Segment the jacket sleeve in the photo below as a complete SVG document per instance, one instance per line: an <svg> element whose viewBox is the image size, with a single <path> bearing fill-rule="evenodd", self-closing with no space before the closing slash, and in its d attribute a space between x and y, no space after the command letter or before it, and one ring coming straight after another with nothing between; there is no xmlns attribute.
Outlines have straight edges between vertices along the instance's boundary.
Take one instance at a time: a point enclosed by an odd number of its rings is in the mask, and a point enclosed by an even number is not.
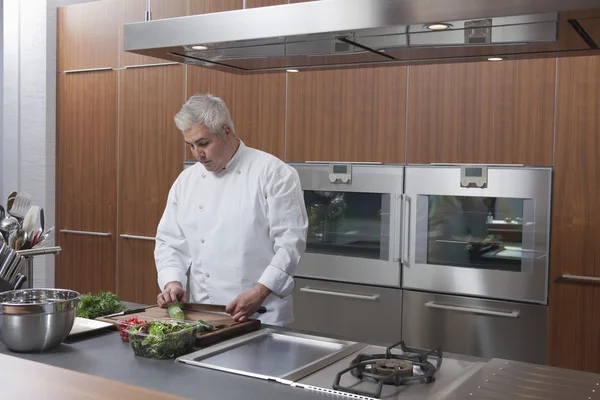
<svg viewBox="0 0 600 400"><path fill-rule="evenodd" d="M276 295L280 297L286 297L294 291L295 282L293 277L298 264L306 248L306 241L308 226L308 219L299 177L296 170L284 164L266 175L265 190L270 236L273 241L275 254L258 281L268 288Z"/></svg>
<svg viewBox="0 0 600 400"><path fill-rule="evenodd" d="M178 223L177 217L178 209L177 180L170 190L165 209L158 226L157 230L154 254L158 277L158 284L161 291L168 282L175 281L179 281L185 289L187 282L187 273L191 260L187 243L184 235Z"/></svg>

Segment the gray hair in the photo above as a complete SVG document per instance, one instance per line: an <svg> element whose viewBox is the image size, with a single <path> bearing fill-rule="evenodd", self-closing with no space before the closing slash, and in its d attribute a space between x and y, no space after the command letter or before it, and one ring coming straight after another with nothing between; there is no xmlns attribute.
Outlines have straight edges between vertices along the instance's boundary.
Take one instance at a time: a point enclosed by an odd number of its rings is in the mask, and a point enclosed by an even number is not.
<svg viewBox="0 0 600 400"><path fill-rule="evenodd" d="M200 124L208 129L208 131L216 135L220 135L224 126L228 125L235 136L235 129L228 109L224 101L220 98L208 93L206 94L196 94L191 96L174 118L176 125L183 133L195 125Z"/></svg>

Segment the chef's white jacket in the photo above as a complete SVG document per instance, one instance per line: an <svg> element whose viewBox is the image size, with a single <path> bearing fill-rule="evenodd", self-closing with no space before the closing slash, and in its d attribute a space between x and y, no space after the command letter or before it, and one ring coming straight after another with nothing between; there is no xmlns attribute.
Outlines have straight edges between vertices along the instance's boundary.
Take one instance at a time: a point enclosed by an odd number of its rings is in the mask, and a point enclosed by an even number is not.
<svg viewBox="0 0 600 400"><path fill-rule="evenodd" d="M223 171L216 173L208 172L200 162L182 171L170 190L164 212L157 229L155 255L160 291L169 281L179 281L186 288L189 267L189 301L225 305L238 295L253 288L258 281L273 291L263 303L268 312L252 316L267 324L286 325L294 322L291 292L294 288L294 273L306 246L308 222L302 190L296 170L270 154L245 146L240 140L240 146Z"/></svg>

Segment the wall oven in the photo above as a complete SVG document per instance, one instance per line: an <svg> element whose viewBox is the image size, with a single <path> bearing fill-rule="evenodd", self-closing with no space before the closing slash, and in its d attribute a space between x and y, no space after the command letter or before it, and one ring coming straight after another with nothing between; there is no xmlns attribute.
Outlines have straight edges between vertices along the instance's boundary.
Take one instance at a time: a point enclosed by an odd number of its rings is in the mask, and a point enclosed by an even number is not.
<svg viewBox="0 0 600 400"><path fill-rule="evenodd" d="M404 204L406 213L403 243L403 288L504 300L547 304L551 186L552 170L547 168L471 165L406 166Z"/></svg>
<svg viewBox="0 0 600 400"><path fill-rule="evenodd" d="M400 287L401 232L402 198L404 167L391 165L352 163L290 163L297 171L300 178L309 220L307 247L296 273L298 277L323 279L343 282Z"/></svg>

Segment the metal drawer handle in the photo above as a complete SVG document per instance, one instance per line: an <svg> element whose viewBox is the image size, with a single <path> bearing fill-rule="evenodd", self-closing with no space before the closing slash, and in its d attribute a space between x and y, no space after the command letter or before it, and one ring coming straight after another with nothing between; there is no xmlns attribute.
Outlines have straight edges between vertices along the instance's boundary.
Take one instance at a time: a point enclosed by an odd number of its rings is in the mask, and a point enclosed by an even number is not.
<svg viewBox="0 0 600 400"><path fill-rule="evenodd" d="M153 237L141 236L126 234L121 234L120 236L121 238L134 239L144 240L151 241L155 241L155 238Z"/></svg>
<svg viewBox="0 0 600 400"><path fill-rule="evenodd" d="M98 236L108 237L112 234L109 233L101 232L81 231L64 229L60 229L60 233L65 233L81 235Z"/></svg>
<svg viewBox="0 0 600 400"><path fill-rule="evenodd" d="M518 318L520 312L515 310L511 312L507 312L467 307L456 306L439 304L432 301L428 301L430 302L425 303L425 307L456 311L460 311L478 314L497 316L513 318Z"/></svg>
<svg viewBox="0 0 600 400"><path fill-rule="evenodd" d="M403 204L403 208L402 223L403 224L402 231L402 259L401 261L404 266L410 266L410 262L409 260L410 256L409 252L410 244L409 240L410 234L410 210L411 200L409 196L405 194L402 195Z"/></svg>
<svg viewBox="0 0 600 400"><path fill-rule="evenodd" d="M562 274L561 278L586 282L593 283L600 283L600 277L594 277L578 275L566 274Z"/></svg>
<svg viewBox="0 0 600 400"><path fill-rule="evenodd" d="M374 301L380 298L379 294L370 295L366 295L350 293L341 292L324 290L319 289L315 289L307 287L302 287L304 288L300 288L300 291L310 293L335 296L360 299Z"/></svg>

